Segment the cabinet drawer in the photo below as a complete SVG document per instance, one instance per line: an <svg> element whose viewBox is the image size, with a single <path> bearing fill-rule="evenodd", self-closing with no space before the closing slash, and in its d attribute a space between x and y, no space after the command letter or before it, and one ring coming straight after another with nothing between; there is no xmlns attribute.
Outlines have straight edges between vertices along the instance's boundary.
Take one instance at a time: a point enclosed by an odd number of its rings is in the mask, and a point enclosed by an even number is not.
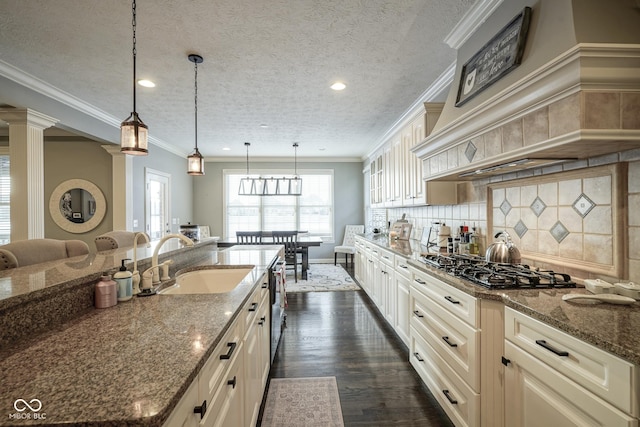
<svg viewBox="0 0 640 427"><path fill-rule="evenodd" d="M637 381L633 380L639 375L634 365L528 316L506 307L505 312L505 338L549 365L562 374L624 411L638 417L638 400L640 396Z"/></svg>
<svg viewBox="0 0 640 427"><path fill-rule="evenodd" d="M470 325L475 328L479 328L479 310L477 309L478 303L476 298L461 291L433 277L414 268L411 268L413 275L412 287L426 295Z"/></svg>
<svg viewBox="0 0 640 427"><path fill-rule="evenodd" d="M254 292L250 298L245 304L240 315L241 322L243 322L245 332L249 327L249 326L254 323L260 306L262 294L259 289Z"/></svg>
<svg viewBox="0 0 640 427"><path fill-rule="evenodd" d="M534 356L506 340L505 345L505 356L511 361L505 369L505 383L514 386L505 392L505 425L512 427L540 425L559 426L591 426L624 427L637 426L637 420L621 411L578 385L557 372Z"/></svg>
<svg viewBox="0 0 640 427"><path fill-rule="evenodd" d="M240 325L241 321L237 320L231 328L224 336L201 370L198 378L199 386L199 396L209 404L220 383L234 361L242 351L242 329Z"/></svg>
<svg viewBox="0 0 640 427"><path fill-rule="evenodd" d="M244 420L243 394L245 387L243 369L244 357L242 353L238 353L237 357L233 361L225 376L221 378L214 395L211 400L207 400L207 411L199 426L205 427L234 427L245 425Z"/></svg>
<svg viewBox="0 0 640 427"><path fill-rule="evenodd" d="M474 391L479 392L480 388L480 372L478 368L480 336L478 331L459 319L416 290L412 295L412 312L411 325L451 367L463 380L467 382Z"/></svg>
<svg viewBox="0 0 640 427"><path fill-rule="evenodd" d="M407 263L407 259L401 256L396 255L395 258L395 263L394 267L397 274L401 274L402 275L410 280L411 280L411 276L412 274Z"/></svg>
<svg viewBox="0 0 640 427"><path fill-rule="evenodd" d="M379 249L379 261L391 267L394 267L395 261L395 255L391 252L383 249Z"/></svg>
<svg viewBox="0 0 640 427"><path fill-rule="evenodd" d="M455 374L447 364L420 336L412 326L411 331L410 362L428 387L441 406L452 420L456 426L480 426L480 396L474 392L466 383Z"/></svg>

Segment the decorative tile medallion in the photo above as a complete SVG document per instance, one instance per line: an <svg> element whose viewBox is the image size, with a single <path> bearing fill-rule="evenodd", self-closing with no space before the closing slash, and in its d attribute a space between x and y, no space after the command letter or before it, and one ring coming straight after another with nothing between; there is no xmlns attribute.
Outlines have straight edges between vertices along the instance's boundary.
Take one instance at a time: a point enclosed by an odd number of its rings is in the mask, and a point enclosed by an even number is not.
<svg viewBox="0 0 640 427"><path fill-rule="evenodd" d="M471 162L475 155L477 151L477 148L470 140L465 150L465 155L469 162Z"/></svg>
<svg viewBox="0 0 640 427"><path fill-rule="evenodd" d="M531 203L530 208L534 213L538 218L546 208L547 207L545 203L538 197L536 197L536 199Z"/></svg>
<svg viewBox="0 0 640 427"><path fill-rule="evenodd" d="M514 226L514 230L519 237L520 238L521 238L525 235L528 230L528 227L524 224L522 220L519 220L517 224Z"/></svg>
<svg viewBox="0 0 640 427"><path fill-rule="evenodd" d="M505 199L500 206L500 210L502 211L505 216L511 211L512 207L510 203Z"/></svg>
<svg viewBox="0 0 640 427"><path fill-rule="evenodd" d="M560 243L570 234L569 232L563 224L559 221L554 224L555 225L551 228L550 232L557 242Z"/></svg>
<svg viewBox="0 0 640 427"><path fill-rule="evenodd" d="M583 193L578 197L578 198L572 205L575 211L583 218L596 206L594 202L590 199Z"/></svg>

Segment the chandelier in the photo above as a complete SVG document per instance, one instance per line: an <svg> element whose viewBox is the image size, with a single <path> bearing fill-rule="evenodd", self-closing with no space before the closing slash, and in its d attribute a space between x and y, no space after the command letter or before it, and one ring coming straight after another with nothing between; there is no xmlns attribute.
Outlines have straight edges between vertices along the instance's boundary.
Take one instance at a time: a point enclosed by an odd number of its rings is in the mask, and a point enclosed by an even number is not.
<svg viewBox="0 0 640 427"><path fill-rule="evenodd" d="M247 166L246 171L247 177L241 179L238 194L252 196L301 196L302 180L297 173L297 151L298 143L293 143L294 151L294 173L293 177L249 177L249 142L243 143L247 147L246 162Z"/></svg>

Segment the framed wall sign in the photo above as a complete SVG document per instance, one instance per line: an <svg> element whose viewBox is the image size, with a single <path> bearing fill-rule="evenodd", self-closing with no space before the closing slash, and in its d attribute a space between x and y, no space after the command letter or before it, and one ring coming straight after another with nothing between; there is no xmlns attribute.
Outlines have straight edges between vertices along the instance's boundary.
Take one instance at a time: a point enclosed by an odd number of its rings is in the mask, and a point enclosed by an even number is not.
<svg viewBox="0 0 640 427"><path fill-rule="evenodd" d="M518 66L521 62L531 18L531 7L526 7L503 28L470 59L463 66L455 106L459 107Z"/></svg>

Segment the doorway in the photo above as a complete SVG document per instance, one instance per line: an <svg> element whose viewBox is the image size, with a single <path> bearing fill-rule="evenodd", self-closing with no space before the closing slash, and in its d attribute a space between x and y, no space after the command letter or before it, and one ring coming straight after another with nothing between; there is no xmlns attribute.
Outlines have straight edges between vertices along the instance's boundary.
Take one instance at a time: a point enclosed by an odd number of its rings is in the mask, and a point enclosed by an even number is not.
<svg viewBox="0 0 640 427"><path fill-rule="evenodd" d="M170 232L170 201L171 175L148 168L145 168L145 228L151 240L158 240Z"/></svg>

